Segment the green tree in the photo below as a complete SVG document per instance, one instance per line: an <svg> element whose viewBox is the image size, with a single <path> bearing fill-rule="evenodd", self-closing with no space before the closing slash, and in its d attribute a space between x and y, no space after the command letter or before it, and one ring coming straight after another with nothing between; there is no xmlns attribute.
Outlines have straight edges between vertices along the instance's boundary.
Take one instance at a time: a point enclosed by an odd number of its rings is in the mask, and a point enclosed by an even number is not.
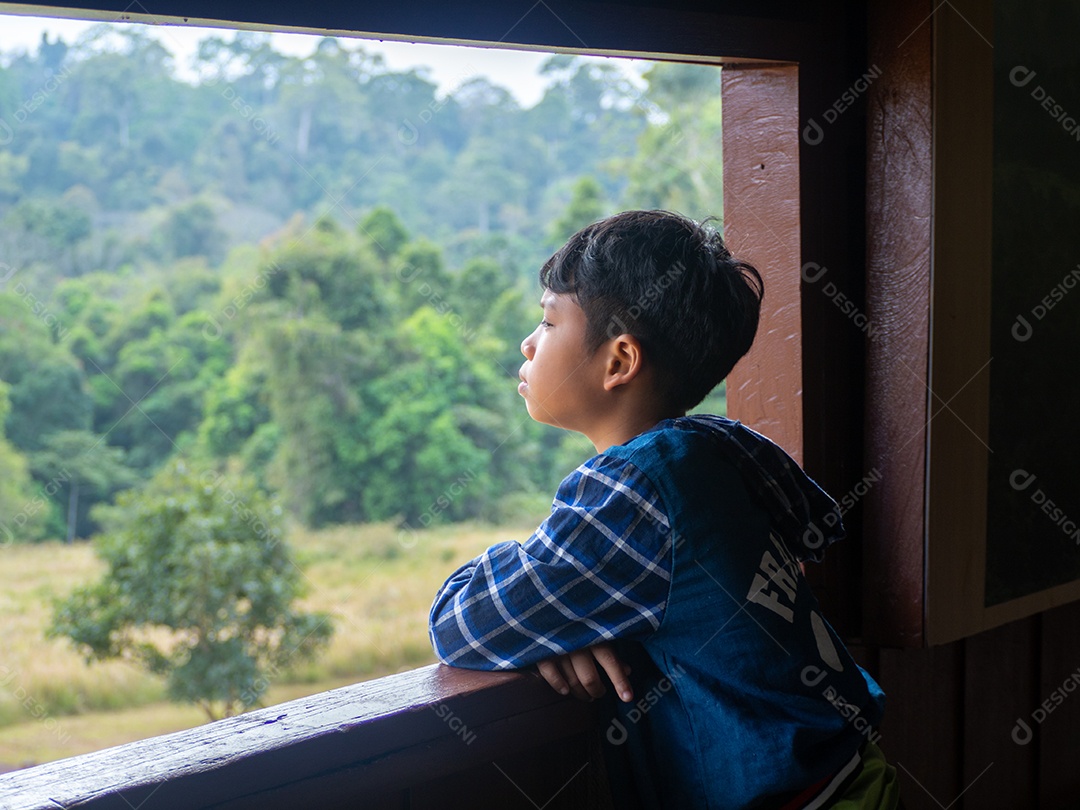
<svg viewBox="0 0 1080 810"><path fill-rule="evenodd" d="M20 198L22 191L21 179L29 167L29 160L24 156L13 155L9 151L0 152L0 200L5 202Z"/></svg>
<svg viewBox="0 0 1080 810"><path fill-rule="evenodd" d="M706 103L718 99L720 92L720 72L715 66L670 62L657 62L643 74L649 88L649 98L667 113L696 104Z"/></svg>
<svg viewBox="0 0 1080 810"><path fill-rule="evenodd" d="M472 350L455 320L425 305L397 327L392 349L393 366L372 386L381 405L378 420L370 430L371 474L363 498L372 517L385 519L397 515L413 527L447 519L458 520L483 514L498 484L492 473L492 456L514 432L507 406L513 395L510 384L501 385L500 374L486 358L498 354L498 341L482 333L474 337Z"/></svg>
<svg viewBox="0 0 1080 810"><path fill-rule="evenodd" d="M551 231L551 241L558 247L565 243L572 235L582 228L602 218L604 211L603 191L599 183L591 176L586 176L579 179L574 186L571 201L563 214L553 225Z"/></svg>
<svg viewBox="0 0 1080 810"><path fill-rule="evenodd" d="M248 361L239 360L207 393L205 417L199 427L199 439L201 444L210 455L216 458L226 458L239 452L260 426L271 420L265 392L267 374Z"/></svg>
<svg viewBox="0 0 1080 810"><path fill-rule="evenodd" d="M338 228L332 219L323 216L302 240L294 240L273 253L261 274L266 280L267 295L287 300L296 314L303 314L312 308L320 309L345 329L367 328L383 319L387 308L379 264L367 245Z"/></svg>
<svg viewBox="0 0 1080 810"><path fill-rule="evenodd" d="M721 108L719 70L711 66L670 63L657 63L644 76L649 85L648 98L656 107L654 114L660 118L640 135L636 153L625 169L629 182L625 197L626 205L644 208L664 208L681 212L696 218L722 214L722 157Z"/></svg>
<svg viewBox="0 0 1080 810"><path fill-rule="evenodd" d="M93 528L84 507L80 512L80 495L99 500L106 498L119 489L135 483L135 473L125 465L125 454L122 448L106 445L103 437L88 431L57 431L43 438L43 448L32 455L31 466L37 477L44 482L54 482L54 486L66 491L67 508L65 540L70 544L76 536L85 536Z"/></svg>
<svg viewBox="0 0 1080 810"><path fill-rule="evenodd" d="M407 316L423 305L438 306L444 302L453 289L453 280L446 271L442 252L439 247L426 240L418 240L407 245L399 251L394 272L394 281L400 314Z"/></svg>
<svg viewBox="0 0 1080 810"><path fill-rule="evenodd" d="M381 205L370 211L358 225L358 231L369 239L380 258L385 261L398 252L409 241L409 235L394 211L387 206Z"/></svg>
<svg viewBox="0 0 1080 810"><path fill-rule="evenodd" d="M94 404L87 390L83 370L64 344L55 342L58 337L66 333L67 322L57 317L52 308L45 305L42 315L36 315L26 300L10 294L0 294L0 379L9 384L10 408L2 431L16 447L25 452L39 449L45 436L56 430L76 430L88 428Z"/></svg>
<svg viewBox="0 0 1080 810"><path fill-rule="evenodd" d="M359 331L343 332L338 325L317 316L297 319L281 319L266 326L259 335L261 357L274 359L267 367L266 383L270 413L282 432L268 477L278 483L291 513L309 526L368 519L363 505L371 418L361 383L365 378L378 377L382 351L380 341L373 340Z"/></svg>
<svg viewBox="0 0 1080 810"><path fill-rule="evenodd" d="M250 480L193 470L177 462L164 468L144 490L121 493L114 508L105 511L106 532L98 540L97 552L108 568L101 579L57 603L49 635L68 637L89 660L123 659L165 677L171 699L198 704L212 720L231 715L258 701L274 672L313 657L333 633L329 615L296 611L294 601L302 592L301 574L285 541L282 513Z"/></svg>
<svg viewBox="0 0 1080 810"><path fill-rule="evenodd" d="M86 363L89 381L95 400L94 430L108 434L112 443L127 450L129 466L152 471L174 452L189 434L194 435L202 418L205 394L228 369L231 359L231 348L226 341L206 339L206 315L195 310L177 318L172 299L167 290L155 289L141 301L132 298L126 316L118 319L102 341L103 358Z"/></svg>
<svg viewBox="0 0 1080 810"><path fill-rule="evenodd" d="M39 508L33 508L36 504L26 458L4 438L2 427L10 405L8 395L9 386L0 380L0 546L19 540L34 540L38 538L47 514Z"/></svg>
<svg viewBox="0 0 1080 810"><path fill-rule="evenodd" d="M513 280L503 268L495 260L479 258L470 260L462 269L456 279L454 290L456 309L459 309L464 322L474 330L487 321L492 316L492 309L498 300L513 284Z"/></svg>
<svg viewBox="0 0 1080 810"><path fill-rule="evenodd" d="M539 72L551 81L540 103L525 113L528 120L528 129L543 138L550 160L543 168L566 178L595 172L606 159L615 156L631 156L634 151L634 137L644 126L644 121L629 112L639 93L622 72L612 65L588 61L576 56L557 54L545 61Z"/></svg>
<svg viewBox="0 0 1080 810"><path fill-rule="evenodd" d="M176 258L188 256L202 256L212 263L219 262L223 254L227 235L218 223L218 216L210 202L204 199L194 199L178 206L169 212L161 229L161 237L166 255Z"/></svg>

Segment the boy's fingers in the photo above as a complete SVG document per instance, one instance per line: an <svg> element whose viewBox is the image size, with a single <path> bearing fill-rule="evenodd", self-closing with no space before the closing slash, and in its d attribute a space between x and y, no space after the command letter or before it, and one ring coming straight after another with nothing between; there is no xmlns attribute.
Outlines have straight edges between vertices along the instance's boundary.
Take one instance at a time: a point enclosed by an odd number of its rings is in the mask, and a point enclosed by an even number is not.
<svg viewBox="0 0 1080 810"><path fill-rule="evenodd" d="M606 693L606 688L595 664L593 652L588 648L570 653L571 663L584 693L591 699L602 697Z"/></svg>
<svg viewBox="0 0 1080 810"><path fill-rule="evenodd" d="M540 674L553 689L563 695L569 695L570 689L566 681L563 677L556 663L557 658L543 660L537 663L537 667Z"/></svg>
<svg viewBox="0 0 1080 810"><path fill-rule="evenodd" d="M572 694L576 698L587 702L593 698L582 686L569 655L560 655L546 659L537 663L537 668L540 674L554 690L564 695Z"/></svg>
<svg viewBox="0 0 1080 810"><path fill-rule="evenodd" d="M596 661L601 665L611 682L621 700L629 703L633 697L633 693L629 678L630 668L623 663L616 653L613 647L607 644L600 644L591 648L592 654Z"/></svg>
<svg viewBox="0 0 1080 810"><path fill-rule="evenodd" d="M538 672L554 690L564 695L571 694L578 699L589 701L603 696L607 690L597 666L598 662L612 684L621 700L629 703L634 696L629 680L630 668L623 663L611 645L602 643L589 648L574 651L568 654L549 658L537 663Z"/></svg>
<svg viewBox="0 0 1080 810"><path fill-rule="evenodd" d="M573 695L577 698L584 701L590 701L592 696L582 683L577 669L575 663L575 657L579 656L580 651L576 651L569 654L561 656L558 659L564 677Z"/></svg>

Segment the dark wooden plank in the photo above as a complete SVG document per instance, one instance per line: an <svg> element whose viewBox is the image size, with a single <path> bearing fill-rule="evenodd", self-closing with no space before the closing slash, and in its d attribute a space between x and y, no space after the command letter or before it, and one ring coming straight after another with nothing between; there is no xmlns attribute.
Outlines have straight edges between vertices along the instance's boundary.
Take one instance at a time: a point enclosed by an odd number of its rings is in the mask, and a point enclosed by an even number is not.
<svg viewBox="0 0 1080 810"><path fill-rule="evenodd" d="M467 807L471 810L535 810L539 806L549 810L574 810L578 808L598 808L603 806L602 793L606 792L606 784L599 786L596 777L604 774L592 747L588 734L540 745L523 754L497 756L482 765L416 786L410 792L410 810L443 810L447 807Z"/></svg>
<svg viewBox="0 0 1080 810"><path fill-rule="evenodd" d="M804 271L801 295L801 327L803 331L802 403L804 426L804 465L808 473L838 500L851 491L867 474L863 448L864 377L866 333L860 316L865 314L865 99L859 79L867 72L866 33L863 3L817 3L812 36L819 44L799 62L799 146L801 227L800 264ZM828 620L845 640L859 640L862 635L862 508L858 502L843 516L848 538L829 549L821 566L806 565L807 574Z"/></svg>
<svg viewBox="0 0 1080 810"><path fill-rule="evenodd" d="M896 3L889 0L875 0L869 4L870 61L882 74L868 89L867 264L867 312L877 332L867 349L866 412L866 466L881 471L881 481L868 492L865 503L865 640L897 646L921 646L924 636L925 453L927 437L931 227L932 219L931 15L933 7L928 0Z"/></svg>
<svg viewBox="0 0 1080 810"><path fill-rule="evenodd" d="M423 740L329 771L319 771L285 784L268 785L265 789L212 805L213 810L264 810L268 808L292 808L305 805L338 806L352 802L384 801L391 791L400 786L414 787L424 781L516 755L527 757L550 742L562 743L589 728L589 717L585 706L570 699L563 699L523 713L509 708L505 697L481 693L475 697L482 702L491 701L502 706L507 715L486 723L473 720L483 714L475 704L471 709L451 700L437 705L453 710L447 717L471 718L465 735L460 731L431 740ZM576 769L583 763L566 748L567 761L559 764ZM401 732L401 718L392 718L393 732Z"/></svg>
<svg viewBox="0 0 1080 810"><path fill-rule="evenodd" d="M454 3L398 3L382 0L360 3L333 2L313 3L281 2L250 3L239 0L165 0L150 7L134 5L127 0L65 0L61 2L6 6L10 11L109 20L125 19L163 24L192 24L225 23L231 27L339 34L357 33L411 41L437 40L447 43L500 43L510 47L518 44L553 49L636 52L651 55L674 54L773 59L797 61L820 44L805 34L807 13L803 4L786 0L765 5L738 0L708 3L701 0L664 3L558 2L493 4L482 0Z"/></svg>
<svg viewBox="0 0 1080 810"><path fill-rule="evenodd" d="M1046 810L1073 809L1080 803L1080 684L1080 603L1071 603L1040 614L1040 667L1037 696L1017 719L1024 719L1032 729L1033 741L1026 746L1037 749L1039 759L1039 807ZM1024 729L1018 731L1019 740L1025 739Z"/></svg>
<svg viewBox="0 0 1080 810"><path fill-rule="evenodd" d="M491 758L492 752L513 753L553 739L580 734L591 722L586 705L558 696L535 675L516 673L485 673L433 666L343 688L177 733L141 741L0 776L0 806L13 810L56 807L107 808L137 806L153 795L155 810L192 807L289 807L314 795L337 801L364 795L383 795L415 782L417 772L433 778Z"/></svg>
<svg viewBox="0 0 1080 810"><path fill-rule="evenodd" d="M985 39L992 36L992 5L981 0L955 0L944 14L935 14L930 22L934 33L933 116L934 179L930 380L930 438L927 462L927 568L924 585L926 642L933 645L967 637L1006 619L989 622L984 598L988 447L990 335L990 268L992 264L993 82L993 51Z"/></svg>
<svg viewBox="0 0 1080 810"><path fill-rule="evenodd" d="M963 672L960 644L955 644L925 649L881 649L879 682L888 696L879 745L890 763L896 767L906 810L938 810L949 805L961 792L960 738L962 725L959 708L962 702Z"/></svg>
<svg viewBox="0 0 1080 810"><path fill-rule="evenodd" d="M865 670L880 683L880 648L858 644L848 644L848 650L857 664Z"/></svg>
<svg viewBox="0 0 1080 810"><path fill-rule="evenodd" d="M989 810L1036 806L1037 757L1035 746L1017 746L1010 735L1016 719L1029 711L1037 689L1038 621L1033 618L1015 622L975 635L964 641L963 752L961 783L964 788L962 807Z"/></svg>

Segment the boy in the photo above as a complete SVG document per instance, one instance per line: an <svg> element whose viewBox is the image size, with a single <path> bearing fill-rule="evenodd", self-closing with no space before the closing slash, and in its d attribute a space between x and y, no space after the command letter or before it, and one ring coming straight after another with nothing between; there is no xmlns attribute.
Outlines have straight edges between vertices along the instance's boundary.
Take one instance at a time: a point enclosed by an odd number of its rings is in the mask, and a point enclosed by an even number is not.
<svg viewBox="0 0 1080 810"><path fill-rule="evenodd" d="M798 562L821 559L824 548L843 535L837 507L778 446L742 425L716 416L686 416L749 350L756 332L764 283L754 268L733 258L714 229L664 211L629 211L601 221L575 234L541 269L543 320L523 342L520 393L533 419L585 434L598 452L561 483L550 515L524 544L501 542L451 575L435 598L430 617L431 640L441 661L452 666L491 670L535 666L559 692L591 700L604 694L597 663L622 699L604 705L609 776L616 808L896 807L898 796L895 774L874 743L885 699L880 687L854 661L820 613Z"/></svg>

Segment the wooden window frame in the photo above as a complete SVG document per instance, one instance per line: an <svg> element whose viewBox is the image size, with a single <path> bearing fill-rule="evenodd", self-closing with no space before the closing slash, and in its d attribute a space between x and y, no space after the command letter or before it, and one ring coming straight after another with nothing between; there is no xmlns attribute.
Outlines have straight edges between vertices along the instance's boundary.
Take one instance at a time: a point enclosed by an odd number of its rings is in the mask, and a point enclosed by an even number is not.
<svg viewBox="0 0 1080 810"><path fill-rule="evenodd" d="M869 186L868 308L885 328L868 352L868 457L889 465L897 475L869 498L867 532L876 538L866 575L876 585L866 604L870 640L883 645L926 646L945 644L1080 598L1080 579L989 606L985 605L990 400L993 141L993 4L987 0L956 0L944 13L927 16L916 4L878 5L870 26L886 79L872 89L868 130L883 135L870 141L869 160L882 165Z"/></svg>

